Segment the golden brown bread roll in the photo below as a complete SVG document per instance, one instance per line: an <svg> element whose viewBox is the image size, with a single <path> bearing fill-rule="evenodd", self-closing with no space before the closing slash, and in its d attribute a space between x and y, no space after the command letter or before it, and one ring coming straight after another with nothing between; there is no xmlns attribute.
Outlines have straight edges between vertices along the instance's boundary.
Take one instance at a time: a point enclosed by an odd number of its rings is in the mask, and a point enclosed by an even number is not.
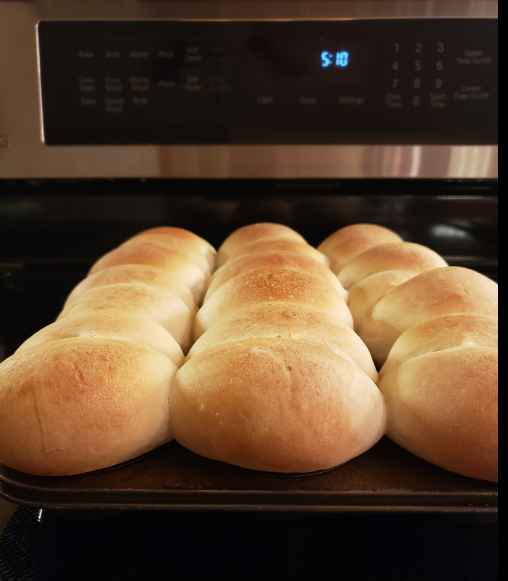
<svg viewBox="0 0 508 581"><path fill-rule="evenodd" d="M274 253L248 255L227 263L216 272L213 276L204 302L220 287L227 282L240 274L256 270L263 267L273 267L282 270L292 270L302 272L315 277L323 279L327 284L331 284L341 295L344 300L347 300L349 294L343 288L338 280L326 266L307 256L285 251Z"/></svg>
<svg viewBox="0 0 508 581"><path fill-rule="evenodd" d="M194 345L188 355L189 359L207 349L225 343L232 343L248 339L282 338L303 341L329 348L337 354L358 365L362 371L377 384L378 375L370 354L366 346L352 330L332 314L306 308L300 305L294 306L279 304L262 303L252 307L244 309L222 320L205 333Z"/></svg>
<svg viewBox="0 0 508 581"><path fill-rule="evenodd" d="M176 250L162 247L157 245L140 243L120 247L102 257L91 269L89 276L111 267L123 265L146 265L155 267L165 270L183 282L193 293L196 303L200 305L206 289L206 276L196 263L185 254Z"/></svg>
<svg viewBox="0 0 508 581"><path fill-rule="evenodd" d="M177 342L168 331L147 317L126 311L115 309L111 310L88 312L66 317L41 330L23 344L18 351L24 350L46 342L64 339L86 337L98 337L129 342L148 347L163 354L169 358L179 367L183 364L185 358L182 350Z"/></svg>
<svg viewBox="0 0 508 581"><path fill-rule="evenodd" d="M170 415L168 400L171 383L177 370L175 364L165 356L151 349L131 343L100 338L81 338L47 342L19 352L0 365L0 463L20 471L43 476L64 476L84 473L113 466L137 457L171 440Z"/></svg>
<svg viewBox="0 0 508 581"><path fill-rule="evenodd" d="M326 284L321 280L300 272L283 270L272 267L263 268L237 276L220 287L209 299L199 312L195 323L194 334L196 340L207 330L224 318L244 308L265 302L280 303L295 307L299 305L307 308L313 308L331 313L352 328L353 323L351 314L345 302L333 286Z"/></svg>
<svg viewBox="0 0 508 581"><path fill-rule="evenodd" d="M337 276L349 262L364 252L376 246L391 243L403 242L402 238L393 231L378 225L370 224L356 224L345 227L339 230L326 239L318 248L319 251L328 256L330 263L330 267Z"/></svg>
<svg viewBox="0 0 508 581"><path fill-rule="evenodd" d="M327 257L308 244L297 240L281 238L279 239L265 239L252 242L243 246L242 249L225 263L226 265L242 257L252 255L261 254L265 255L269 253L293 253L307 256L322 264L327 267L330 265Z"/></svg>
<svg viewBox="0 0 508 581"><path fill-rule="evenodd" d="M115 309L119 309L134 315L144 316L156 322L169 332L185 352L192 346L192 332L193 320L197 309L189 309L183 301L165 289L136 284L120 284L92 289L82 294L78 300L67 308L63 310L58 321L72 315Z"/></svg>
<svg viewBox="0 0 508 581"><path fill-rule="evenodd" d="M295 240L306 243L305 239L291 228L279 224L265 223L260 223L244 227L237 230L227 238L218 251L217 262L217 266L220 267L224 264L231 258L240 256L245 246L252 242L264 239L279 239L283 238Z"/></svg>
<svg viewBox="0 0 508 581"><path fill-rule="evenodd" d="M455 267L449 267L430 271L420 274L387 293L374 307L371 314L358 329L358 333L371 352L375 362L379 365L384 364L392 347L400 335L415 325L433 317L457 313L470 313L494 317L498 317L498 285L486 277L470 269Z"/></svg>
<svg viewBox="0 0 508 581"><path fill-rule="evenodd" d="M348 305L354 320L354 326L356 333L362 327L366 318L370 316L376 304L390 291L421 273L401 270L394 270L377 273L368 277L351 287L348 299Z"/></svg>
<svg viewBox="0 0 508 581"><path fill-rule="evenodd" d="M394 270L406 270L414 272L423 272L448 266L447 262L440 256L429 248L417 244L407 243L392 243L373 247L349 262L341 271L339 275L339 280L344 288L348 290L355 284L372 275L380 272Z"/></svg>
<svg viewBox="0 0 508 581"><path fill-rule="evenodd" d="M384 375L380 383L380 388L386 399L389 419L387 433L392 440L416 455L443 468L466 476L498 482L498 350L493 347L475 347L453 348L417 356L393 368ZM404 335L399 340L404 341Z"/></svg>
<svg viewBox="0 0 508 581"><path fill-rule="evenodd" d="M203 456L251 469L271 472L298 473L328 469L347 462L373 446L385 434L386 414L383 398L376 386L356 365L326 348L302 341L287 339L253 339L211 347L191 358L177 373L170 392L173 435L185 447Z"/></svg>
<svg viewBox="0 0 508 581"><path fill-rule="evenodd" d="M188 286L170 272L152 266L142 265L121 265L102 270L90 276L82 281L72 292L66 302L66 308L75 302L83 293L94 288L126 283L139 284L166 289L182 300L188 307L192 309L196 306L196 302L192 293Z"/></svg>
<svg viewBox="0 0 508 581"><path fill-rule="evenodd" d="M208 241L189 231L181 228L173 227L157 227L141 232L136 236L155 235L166 235L175 238L175 237L192 244L203 254L208 261L212 271L214 271L217 254L216 250Z"/></svg>
<svg viewBox="0 0 508 581"><path fill-rule="evenodd" d="M131 239L126 242L121 246L144 243L149 244L153 244L166 248L176 250L183 253L193 260L201 269L207 277L211 275L212 267L209 261L193 243L178 237L167 234L158 234L142 233Z"/></svg>
<svg viewBox="0 0 508 581"><path fill-rule="evenodd" d="M416 325L404 333L395 343L384 366L381 371L382 376L389 373L405 362L418 357L439 351L451 349L478 347L485 347L497 349L499 345L499 323L497 318L474 314L459 313L437 317L428 320Z"/></svg>

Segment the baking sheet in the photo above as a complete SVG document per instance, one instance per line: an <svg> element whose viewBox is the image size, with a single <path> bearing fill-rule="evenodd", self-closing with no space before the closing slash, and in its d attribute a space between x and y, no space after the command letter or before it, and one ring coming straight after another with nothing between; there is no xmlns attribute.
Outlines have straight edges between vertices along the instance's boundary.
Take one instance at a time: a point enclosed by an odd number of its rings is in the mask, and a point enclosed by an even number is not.
<svg viewBox="0 0 508 581"><path fill-rule="evenodd" d="M446 513L493 514L498 513L498 485L453 474L417 458L385 438L366 454L334 470L314 475L290 476L253 472L197 456L173 442L136 461L116 469L75 477L44 478L25 475L0 465L0 496L16 503L40 508L76 510L88 509L107 510L262 511L289 512L387 512L412 513L423 512Z"/></svg>

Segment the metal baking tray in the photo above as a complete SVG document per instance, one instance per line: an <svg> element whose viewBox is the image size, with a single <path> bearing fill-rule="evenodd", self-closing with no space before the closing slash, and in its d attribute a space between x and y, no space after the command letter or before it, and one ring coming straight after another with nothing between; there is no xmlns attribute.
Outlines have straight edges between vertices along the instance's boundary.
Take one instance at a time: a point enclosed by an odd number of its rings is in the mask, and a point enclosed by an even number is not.
<svg viewBox="0 0 508 581"><path fill-rule="evenodd" d="M200 457L173 442L135 461L113 469L75 477L44 478L31 476L0 466L0 496L15 503L44 509L65 510L125 510L250 511L299 513L320 512L365 512L498 514L498 485L459 476L436 467L412 455L385 438L366 454L334 470L310 475L277 475L250 471Z"/></svg>

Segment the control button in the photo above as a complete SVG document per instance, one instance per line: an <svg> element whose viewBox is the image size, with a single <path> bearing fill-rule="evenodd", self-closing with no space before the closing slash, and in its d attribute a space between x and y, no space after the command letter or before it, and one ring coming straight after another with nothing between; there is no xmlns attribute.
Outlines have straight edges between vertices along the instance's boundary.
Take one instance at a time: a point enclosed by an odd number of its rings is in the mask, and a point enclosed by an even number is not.
<svg viewBox="0 0 508 581"><path fill-rule="evenodd" d="M226 78L221 76L213 76L211 82L211 87L212 91L226 91L230 88Z"/></svg>
<svg viewBox="0 0 508 581"><path fill-rule="evenodd" d="M391 109L401 109L402 107L402 94L398 93L387 93L386 96L387 107Z"/></svg>
<svg viewBox="0 0 508 581"><path fill-rule="evenodd" d="M132 101L134 106L147 106L148 104L148 97L134 97Z"/></svg>
<svg viewBox="0 0 508 581"><path fill-rule="evenodd" d="M176 86L176 81L173 79L159 79L156 86L162 89L174 89Z"/></svg>
<svg viewBox="0 0 508 581"><path fill-rule="evenodd" d="M129 57L134 60L146 60L150 59L150 51L148 50L131 50L129 53Z"/></svg>
<svg viewBox="0 0 508 581"><path fill-rule="evenodd" d="M485 54L484 50L465 49L463 55L457 57L457 65L462 66L489 66L493 64L493 59Z"/></svg>
<svg viewBox="0 0 508 581"><path fill-rule="evenodd" d="M490 92L486 91L482 85L461 85L460 90L455 92L454 97L456 101L471 101L475 102L488 101L490 98Z"/></svg>
<svg viewBox="0 0 508 581"><path fill-rule="evenodd" d="M94 51L84 50L79 50L77 54L79 59L88 60L93 59L95 58L95 54Z"/></svg>
<svg viewBox="0 0 508 581"><path fill-rule="evenodd" d="M187 75L185 79L184 86L184 91L189 92L199 92L203 89L201 76L197 75Z"/></svg>
<svg viewBox="0 0 508 581"><path fill-rule="evenodd" d="M94 77L85 76L81 76L78 80L80 92L85 93L91 93L96 91L96 82Z"/></svg>
<svg viewBox="0 0 508 581"><path fill-rule="evenodd" d="M257 103L258 105L267 106L273 105L275 102L275 98L272 96L258 96L257 99Z"/></svg>
<svg viewBox="0 0 508 581"><path fill-rule="evenodd" d="M122 55L120 50L106 50L105 53L105 58L108 60L120 60Z"/></svg>
<svg viewBox="0 0 508 581"><path fill-rule="evenodd" d="M431 93L430 98L431 109L442 109L446 108L447 102L447 95L443 93Z"/></svg>
<svg viewBox="0 0 508 581"><path fill-rule="evenodd" d="M97 103L97 99L93 98L84 98L84 97L80 99L80 105L84 107L86 107L95 106Z"/></svg>
<svg viewBox="0 0 508 581"><path fill-rule="evenodd" d="M125 100L124 98L111 98L107 97L105 100L106 112L116 114L124 112Z"/></svg>
<svg viewBox="0 0 508 581"><path fill-rule="evenodd" d="M339 104L342 105L347 105L362 106L366 104L366 98L363 96L340 95L339 95Z"/></svg>
<svg viewBox="0 0 508 581"><path fill-rule="evenodd" d="M110 76L106 76L105 79L105 83L104 87L107 92L118 93L123 91L123 84L121 78Z"/></svg>
<svg viewBox="0 0 508 581"><path fill-rule="evenodd" d="M185 47L183 59L186 63L198 64L203 62L203 58L200 47L196 45L188 45Z"/></svg>
<svg viewBox="0 0 508 581"><path fill-rule="evenodd" d="M130 76L128 79L130 86L131 90L135 92L148 92L150 87L151 81L151 76Z"/></svg>
<svg viewBox="0 0 508 581"><path fill-rule="evenodd" d="M306 96L300 96L298 100L299 105L309 106L316 105L318 100L316 97Z"/></svg>
<svg viewBox="0 0 508 581"><path fill-rule="evenodd" d="M210 50L210 55L212 62L217 63L221 63L225 61L227 57L227 51L225 48L219 47L212 47Z"/></svg>
<svg viewBox="0 0 508 581"><path fill-rule="evenodd" d="M157 58L164 61L174 61L176 57L175 49L165 48L157 51Z"/></svg>

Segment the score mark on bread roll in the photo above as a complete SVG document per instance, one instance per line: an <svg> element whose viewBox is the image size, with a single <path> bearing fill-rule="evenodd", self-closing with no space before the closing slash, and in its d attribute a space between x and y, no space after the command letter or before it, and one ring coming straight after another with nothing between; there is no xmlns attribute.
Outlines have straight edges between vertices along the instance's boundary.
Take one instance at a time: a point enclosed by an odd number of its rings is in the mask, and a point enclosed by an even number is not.
<svg viewBox="0 0 508 581"><path fill-rule="evenodd" d="M194 334L196 340L207 330L227 316L243 308L264 302L271 303L285 303L292 306L299 305L303 307L315 308L331 313L352 328L353 322L351 314L345 302L333 286L324 284L323 281L301 272L280 270L276 268L261 268L257 270L239 275L230 280L219 288L209 299L197 315Z"/></svg>
<svg viewBox="0 0 508 581"><path fill-rule="evenodd" d="M392 290L379 301L358 331L360 336L369 348L376 363L380 365L384 364L392 347L400 335L415 325L433 317L457 313L470 313L494 317L498 317L498 285L486 277L469 269L457 267L447 267L423 273Z"/></svg>
<svg viewBox="0 0 508 581"><path fill-rule="evenodd" d="M218 288L233 278L239 275L262 268L271 267L286 270L301 272L322 279L325 283L333 286L346 302L348 294L334 275L327 267L308 256L301 254L284 251L280 252L248 255L229 262L219 269L213 276L205 298L205 303Z"/></svg>
<svg viewBox="0 0 508 581"><path fill-rule="evenodd" d="M46 327L27 340L17 351L21 351L46 342L64 339L86 337L98 337L129 342L149 347L165 355L179 367L183 364L185 358L182 349L170 333L158 324L145 316L138 315L131 312L115 309L101 311L85 312L68 316Z"/></svg>
<svg viewBox="0 0 508 581"><path fill-rule="evenodd" d="M197 309L189 309L183 301L165 289L135 284L120 284L92 289L82 294L76 302L62 312L58 320L63 319L68 316L88 312L118 309L136 315L146 316L160 325L170 333L185 352L192 346L192 330L193 320Z"/></svg>
<svg viewBox="0 0 508 581"><path fill-rule="evenodd" d="M77 301L83 293L91 289L119 284L142 284L151 287L155 287L166 289L179 298L191 309L196 308L196 302L192 293L188 286L170 272L152 266L142 265L121 265L102 270L90 276L82 281L72 292L66 301L65 308L69 307Z"/></svg>
<svg viewBox="0 0 508 581"><path fill-rule="evenodd" d="M52 341L18 352L0 366L0 462L14 469L41 476L65 476L79 474L111 467L142 455L172 440L168 400L171 383L177 370L176 365L168 358L152 349L131 343L100 338L80 338Z"/></svg>
<svg viewBox="0 0 508 581"><path fill-rule="evenodd" d="M370 354L366 346L354 331L331 313L314 310L299 305L292 307L285 304L260 303L261 304L246 308L222 320L205 333L194 345L188 355L189 359L205 350L218 345L248 339L282 338L303 341L329 348L337 354L357 364L368 377L377 383L378 375Z"/></svg>
<svg viewBox="0 0 508 581"><path fill-rule="evenodd" d="M246 244L238 254L228 260L226 264L236 260L244 256L261 254L289 252L302 255L307 256L328 267L329 263L328 258L307 243L296 240L281 238L283 239L264 239Z"/></svg>
<svg viewBox="0 0 508 581"><path fill-rule="evenodd" d="M305 239L294 230L286 226L280 224L266 223L258 223L241 228L232 233L224 242L218 251L217 266L220 267L226 263L229 259L240 256L245 246L252 242L264 239L289 239L296 240L303 243L306 243Z"/></svg>
<svg viewBox="0 0 508 581"><path fill-rule="evenodd" d="M206 288L206 278L204 273L194 261L183 253L176 250L146 243L140 243L119 247L103 257L92 267L89 276L111 267L123 265L133 265L138 264L152 266L165 270L180 280L191 290L197 304L201 304Z"/></svg>
<svg viewBox="0 0 508 581"><path fill-rule="evenodd" d="M449 266L447 262L437 253L426 247L417 244L407 243L394 243L375 246L358 256L344 267L339 275L339 280L345 289L349 290L353 285L374 274L385 271L394 270L407 270L419 273Z"/></svg>
<svg viewBox="0 0 508 581"><path fill-rule="evenodd" d="M175 437L182 445L200 455L250 469L284 473L310 472L332 468L344 463L368 450L385 434L386 412L383 397L373 382L355 364L327 348L302 341L278 338L245 340L211 347L191 358L177 373L170 392L170 404L173 414L172 426Z"/></svg>

